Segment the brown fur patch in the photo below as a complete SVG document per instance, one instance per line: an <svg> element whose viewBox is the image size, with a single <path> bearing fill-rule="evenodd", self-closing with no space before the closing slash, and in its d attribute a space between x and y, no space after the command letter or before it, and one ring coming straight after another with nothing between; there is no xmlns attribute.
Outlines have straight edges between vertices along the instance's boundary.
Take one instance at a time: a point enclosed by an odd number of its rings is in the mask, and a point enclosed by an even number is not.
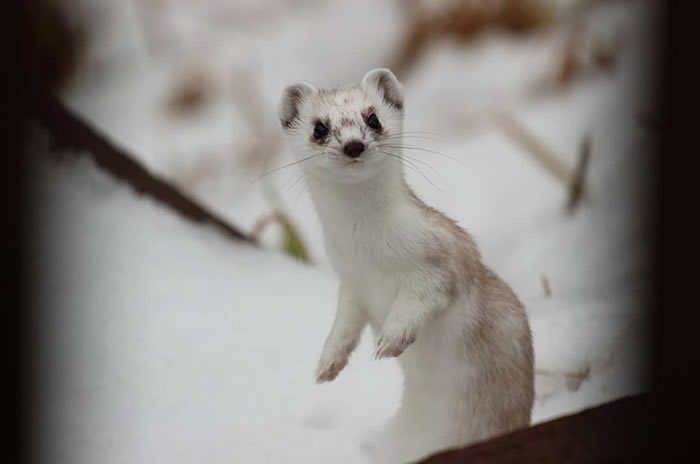
<svg viewBox="0 0 700 464"><path fill-rule="evenodd" d="M481 256L475 243L471 236L453 220L448 217L443 213L426 204L419 198L416 195L408 185L404 184L409 195L409 199L433 221L440 225L440 229L445 230L450 238L460 253L449 252L450 260L457 263L458 279L468 279L478 272L481 265Z"/></svg>
<svg viewBox="0 0 700 464"><path fill-rule="evenodd" d="M485 412L492 417L494 429L501 433L528 426L531 419L531 411L534 398L534 357L531 333L523 305L509 286L490 269L483 265L475 280L475 285L479 289L477 321L465 334L465 347L467 356L472 356L475 352L488 361L480 374L479 390L483 392L483 397L492 399L491 404L484 404ZM500 391L504 393L497 398L492 395L493 391Z"/></svg>
<svg viewBox="0 0 700 464"><path fill-rule="evenodd" d="M483 368L477 375L476 394L486 400L480 404L478 417L489 417L492 433L503 433L528 426L531 419L531 412L534 399L534 356L532 344L532 337L524 307L510 287L505 282L482 263L480 254L475 243L469 234L446 215L422 202L406 184L406 189L412 202L434 221L440 225L440 229L448 234L435 233L426 256L427 263L454 285L455 297L460 287L465 288L467 281L471 283L468 288L476 288L477 307L476 320L465 329L464 342L460 349L461 355L468 357L478 356L487 361L479 363ZM451 245L444 242L450 239ZM502 391L501 395L493 394Z"/></svg>
<svg viewBox="0 0 700 464"><path fill-rule="evenodd" d="M440 241L440 238L436 233L433 237L433 243L428 244L428 251L426 255L426 261L441 278L441 290L449 297L450 301L454 300L457 294L457 276L454 271L451 257L448 249L446 245Z"/></svg>
<svg viewBox="0 0 700 464"><path fill-rule="evenodd" d="M409 198L427 217L438 225L441 232L432 234L431 242L427 244L426 262L441 277L442 289L451 301L456 298L460 288L465 288L466 282L473 280L482 265L480 254L471 236L451 219L441 212L429 206L419 199L409 186L403 183Z"/></svg>

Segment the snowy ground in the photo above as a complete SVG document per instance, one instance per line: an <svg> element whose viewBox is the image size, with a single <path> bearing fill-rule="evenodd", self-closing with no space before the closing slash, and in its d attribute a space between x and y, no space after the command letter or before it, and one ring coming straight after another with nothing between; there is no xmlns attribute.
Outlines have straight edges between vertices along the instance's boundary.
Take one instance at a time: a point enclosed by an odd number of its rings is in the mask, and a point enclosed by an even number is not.
<svg viewBox="0 0 700 464"><path fill-rule="evenodd" d="M252 132L234 106L231 83L246 73L253 75L263 102L260 113L274 134L276 101L284 84L302 78L320 85L358 80L370 67L383 65L401 25L393 2L304 2L301 8L267 18L264 36L253 28L217 28L185 2L171 2L178 42L171 52L149 57L140 36L136 3L104 1L97 3L111 12L92 60L110 65L101 74L88 72L63 99L157 173L172 180L235 225L249 231L257 218L271 211L260 186L277 186L285 209L300 228L317 264L308 267L270 249L256 250L189 223L110 179L87 162L36 162L37 207L34 218L42 243L43 290L38 297L46 310L38 322L45 339L42 361L48 413L42 429L52 438L38 448L47 461L60 463L175 462L364 462L360 443L397 409L401 377L394 360L373 361L368 333L348 367L333 384L318 386L313 381L313 370L333 315L337 283L321 249L320 230L302 183L292 185L300 172L289 169L249 185L261 172L292 160L284 151L266 166L245 170L239 158ZM636 124L639 113L649 109L644 97L652 42L645 25L652 15L641 1L600 10L593 25L604 33L621 32L624 43L614 73L592 77L563 92L536 97L528 90L546 68L554 48L552 36L527 41L492 35L467 48L445 46L433 50L406 81L407 130L425 130L435 135L415 145L445 153L454 159L418 151L410 154L431 166L418 165L430 181L409 169L409 181L426 201L450 214L474 235L488 264L509 282L527 306L535 338L537 377L536 423L644 389L646 337L642 307L645 297L646 195L651 137ZM571 217L563 212L565 190L509 140L495 132L466 133L460 122L474 112L489 107L508 111L573 166L582 135L592 134L593 151L589 174L591 201ZM217 97L199 113L183 120L168 116L163 103L185 56L198 56L219 80ZM347 26L360 21L372 34L347 34ZM200 170L204 158L213 168L194 183L192 173ZM583 381L564 378L560 373L588 373ZM542 275L550 282L551 297L543 295Z"/></svg>

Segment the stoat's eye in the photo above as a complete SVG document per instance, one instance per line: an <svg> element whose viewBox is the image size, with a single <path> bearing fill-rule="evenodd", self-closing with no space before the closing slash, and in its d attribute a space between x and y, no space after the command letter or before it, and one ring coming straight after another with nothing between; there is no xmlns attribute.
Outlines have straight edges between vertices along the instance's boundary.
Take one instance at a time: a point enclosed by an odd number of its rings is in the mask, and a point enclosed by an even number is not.
<svg viewBox="0 0 700 464"><path fill-rule="evenodd" d="M382 128L381 124L377 116L373 113L366 120L368 126L373 129L378 130Z"/></svg>
<svg viewBox="0 0 700 464"><path fill-rule="evenodd" d="M327 127L323 124L319 122L315 126L313 135L315 139L320 139L324 137L328 134L329 131Z"/></svg>

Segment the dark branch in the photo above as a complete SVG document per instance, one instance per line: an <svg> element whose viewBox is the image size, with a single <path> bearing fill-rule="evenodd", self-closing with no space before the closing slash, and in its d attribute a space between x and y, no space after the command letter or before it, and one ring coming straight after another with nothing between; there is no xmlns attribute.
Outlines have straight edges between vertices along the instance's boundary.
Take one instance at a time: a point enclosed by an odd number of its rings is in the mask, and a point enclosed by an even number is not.
<svg viewBox="0 0 700 464"><path fill-rule="evenodd" d="M67 108L53 96L37 93L30 102L30 109L51 134L57 147L72 149L72 154L89 156L99 165L116 177L128 183L138 192L151 197L168 206L193 222L213 225L230 238L255 243L252 239L227 223L182 193L175 187L153 175L131 156L110 142Z"/></svg>

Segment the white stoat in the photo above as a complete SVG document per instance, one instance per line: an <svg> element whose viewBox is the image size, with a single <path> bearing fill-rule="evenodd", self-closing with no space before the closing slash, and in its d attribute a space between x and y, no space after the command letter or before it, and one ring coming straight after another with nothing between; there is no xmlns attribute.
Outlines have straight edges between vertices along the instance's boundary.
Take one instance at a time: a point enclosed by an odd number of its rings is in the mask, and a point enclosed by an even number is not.
<svg viewBox="0 0 700 464"><path fill-rule="evenodd" d="M366 74L359 85L321 90L301 81L284 89L279 111L283 132L297 155L322 225L327 253L340 279L339 298L335 320L323 348L316 375L319 382L332 381L345 366L367 323L377 336L376 356L397 358L405 377L401 406L375 451L393 463L417 459L439 450L463 445L529 425L534 396L533 352L531 333L523 306L508 285L482 263L478 249L471 237L450 218L423 203L406 184L402 162L403 88L390 70L376 69Z"/></svg>

